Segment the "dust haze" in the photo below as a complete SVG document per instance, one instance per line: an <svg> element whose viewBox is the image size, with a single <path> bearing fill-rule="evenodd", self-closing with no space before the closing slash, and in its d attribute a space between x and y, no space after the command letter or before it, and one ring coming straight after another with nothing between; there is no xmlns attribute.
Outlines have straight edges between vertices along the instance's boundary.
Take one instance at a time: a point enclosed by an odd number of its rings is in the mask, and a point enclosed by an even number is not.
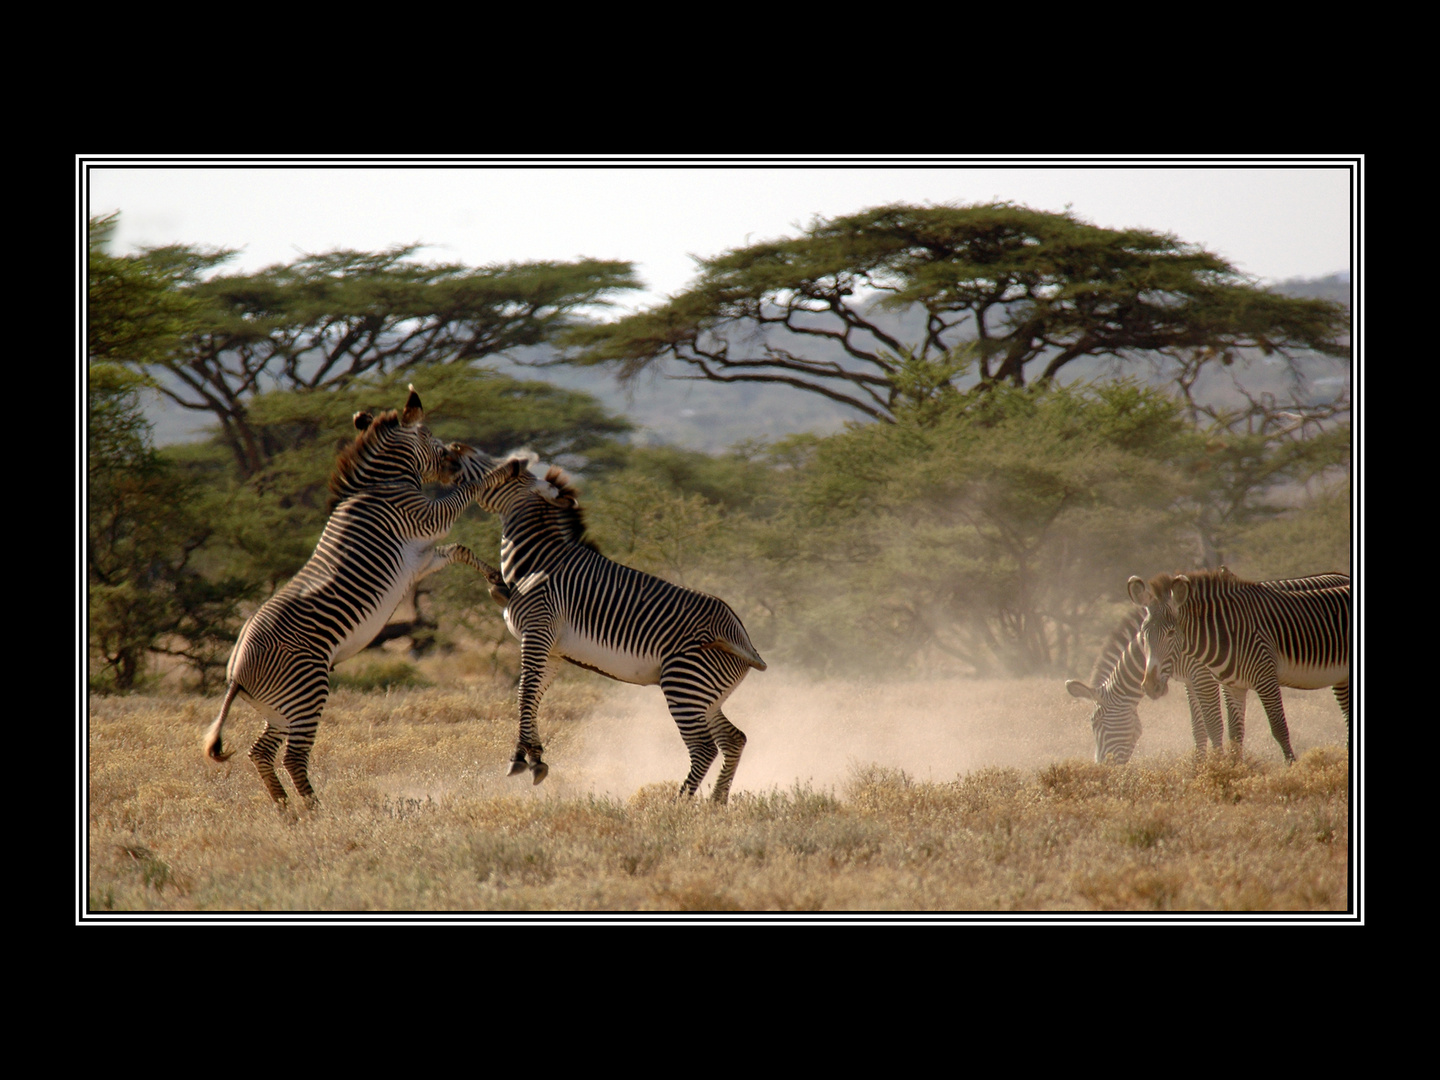
<svg viewBox="0 0 1440 1080"><path fill-rule="evenodd" d="M760 793L801 784L840 794L858 769L874 766L902 770L915 782L949 782L986 767L1012 767L1028 772L1065 759L1093 760L1094 742L1089 721L1092 706L1068 695L1060 678L978 679L957 677L905 682L813 680L774 669L750 674L725 705L724 712L749 738L731 793ZM587 715L558 729L547 723L543 703L539 722L551 771L544 786L563 798L588 793L626 799L650 783L678 785L688 769L688 756L658 688L609 683L601 699ZM1194 748L1184 688L1178 684L1162 700L1140 702L1143 732L1133 760L1137 763L1190 752ZM1296 754L1316 746L1346 743L1344 719L1331 691L1284 690L1284 703ZM1257 698L1247 695L1246 753L1263 761L1284 761ZM719 765L717 760L699 793L707 797Z"/></svg>

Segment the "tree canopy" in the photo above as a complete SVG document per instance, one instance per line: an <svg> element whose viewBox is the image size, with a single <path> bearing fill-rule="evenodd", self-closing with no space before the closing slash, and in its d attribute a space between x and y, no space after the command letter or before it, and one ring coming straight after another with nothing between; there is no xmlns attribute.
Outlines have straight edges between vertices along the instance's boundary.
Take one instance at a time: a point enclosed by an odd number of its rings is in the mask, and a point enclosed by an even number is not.
<svg viewBox="0 0 1440 1080"><path fill-rule="evenodd" d="M243 476L254 475L271 456L251 421L248 407L256 395L274 389L304 390L337 389L364 375L386 374L429 363L467 363L515 347L537 345L571 323L577 310L605 305L617 291L640 288L630 263L584 259L571 263L537 262L475 267L414 262L417 246L395 247L378 253L339 250L300 258L253 274L209 275L234 252L185 246L150 248L135 256L115 257L104 250L116 218L91 219L91 356L123 363L147 375L152 386L183 407L213 414ZM133 304L122 286L133 278L170 285L156 319L184 311L184 324L170 318L171 333L141 354L126 347L127 322L149 311Z"/></svg>
<svg viewBox="0 0 1440 1080"><path fill-rule="evenodd" d="M1066 213L1045 213L1006 203L965 206L888 206L814 223L797 238L761 242L700 261L697 282L662 306L602 325L576 328L566 334L572 364L611 364L625 380L662 361L673 361L686 378L790 385L840 402L873 419L894 421L897 409L961 385L1025 384L1049 380L1082 355L1129 361L1158 353L1195 364L1232 363L1242 348L1291 357L1302 349L1332 356L1348 356L1346 308L1329 300L1292 298L1260 287L1213 253L1164 233L1099 228ZM924 316L913 332L902 330L904 311Z"/></svg>
<svg viewBox="0 0 1440 1080"><path fill-rule="evenodd" d="M108 358L119 355L157 357L166 355L187 328L187 304L173 295L166 276L92 254L90 323L93 360L88 369L86 562L90 643L101 665L95 684L126 691L138 684L150 653L170 653L197 667L203 688L208 673L221 663L234 637L239 602L251 591L251 583L227 574L204 575L197 570L195 555L215 531L196 486L155 451L139 399L141 376Z"/></svg>

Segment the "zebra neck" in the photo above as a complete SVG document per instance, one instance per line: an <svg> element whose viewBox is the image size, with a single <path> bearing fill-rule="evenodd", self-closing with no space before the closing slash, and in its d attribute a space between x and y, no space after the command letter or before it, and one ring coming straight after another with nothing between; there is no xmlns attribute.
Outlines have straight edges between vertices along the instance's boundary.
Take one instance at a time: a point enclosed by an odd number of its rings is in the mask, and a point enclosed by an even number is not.
<svg viewBox="0 0 1440 1080"><path fill-rule="evenodd" d="M522 536L517 536L507 529L502 531L500 568L503 579L510 585L535 572L552 573L564 563L573 549L580 546L553 536L528 539Z"/></svg>

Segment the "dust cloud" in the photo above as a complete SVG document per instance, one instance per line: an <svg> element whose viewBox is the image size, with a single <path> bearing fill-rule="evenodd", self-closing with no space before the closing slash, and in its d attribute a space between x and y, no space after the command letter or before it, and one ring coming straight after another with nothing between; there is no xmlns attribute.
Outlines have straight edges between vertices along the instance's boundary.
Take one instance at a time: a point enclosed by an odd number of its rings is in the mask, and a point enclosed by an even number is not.
<svg viewBox="0 0 1440 1080"><path fill-rule="evenodd" d="M918 782L949 782L986 767L1012 767L1029 772L1066 759L1094 760L1089 705L1068 695L1062 679L937 679L905 682L813 681L774 670L751 673L725 705L725 714L749 739L731 791L761 793L806 784L841 795L857 769L873 765L901 770ZM688 769L688 755L658 689L615 683L585 717L547 736L543 704L540 723L552 772L545 786L566 797L587 792L625 799L647 784L679 784ZM1143 731L1134 759L1137 763L1194 749L1184 689L1178 684L1164 698L1139 704ZM1296 754L1315 746L1345 744L1344 718L1331 692L1286 690L1283 695ZM1283 761L1257 698L1248 695L1245 752L1261 760ZM714 764L699 794L707 796L720 764Z"/></svg>

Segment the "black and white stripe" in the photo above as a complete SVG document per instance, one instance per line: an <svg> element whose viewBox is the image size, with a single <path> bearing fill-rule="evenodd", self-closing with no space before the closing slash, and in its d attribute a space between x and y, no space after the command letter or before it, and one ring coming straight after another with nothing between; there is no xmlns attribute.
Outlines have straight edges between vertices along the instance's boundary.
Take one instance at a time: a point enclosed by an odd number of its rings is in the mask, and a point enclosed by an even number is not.
<svg viewBox="0 0 1440 1080"><path fill-rule="evenodd" d="M1129 595L1144 611L1140 636L1146 659L1144 682L1147 692L1163 684L1162 670L1171 654L1186 655L1208 668L1220 683L1235 691L1254 689L1265 707L1271 730L1287 761L1295 760L1280 692L1281 686L1309 689L1332 687L1349 727L1350 720L1349 649L1351 600L1349 575L1331 574L1269 582L1247 582L1223 569L1176 575L1159 575L1148 583L1135 576L1129 580Z"/></svg>
<svg viewBox="0 0 1440 1080"><path fill-rule="evenodd" d="M299 796L308 800L315 794L308 778L308 761L318 723L328 699L329 674L334 665L364 649L420 579L454 561L495 573L460 544L438 545L473 497L473 485L463 483L433 499L421 489L424 482L453 483L461 470L457 453L443 446L424 426L420 399L412 387L403 413L355 414L359 436L339 459L330 483L335 505L313 555L301 570L258 609L241 630L227 666L227 692L219 714L205 735L204 748L208 757L221 762L231 755L223 749L222 731L231 703L239 695L265 716L265 727L249 753L271 797L284 805L287 795L274 766L283 743L283 764Z"/></svg>
<svg viewBox="0 0 1440 1080"><path fill-rule="evenodd" d="M1144 692L1145 658L1143 644L1138 636L1144 613L1136 609L1111 633L1092 670L1090 685L1072 678L1064 685L1073 696L1094 702L1091 719L1097 763L1128 763L1142 733L1138 704ZM1185 682L1196 752L1206 752L1212 744L1217 750L1222 748L1220 701L1223 695L1232 745L1243 739L1244 696L1222 688L1211 672L1189 656L1173 652L1168 656L1165 676ZM1153 696L1165 693L1162 685Z"/></svg>
<svg viewBox="0 0 1440 1080"><path fill-rule="evenodd" d="M462 460L469 478L479 480L478 505L502 516L501 571L511 599L504 616L512 633L520 640L519 737L509 772L514 775L529 767L537 784L547 775L536 723L538 704L562 660L622 681L660 686L689 753L691 767L681 787L682 796L693 796L717 756L724 756L712 795L714 801L725 802L746 740L720 708L751 668L766 669L738 617L724 601L610 561L584 539L583 516L565 473L552 468L544 481L529 472L530 456L515 457L493 466L479 454Z"/></svg>

